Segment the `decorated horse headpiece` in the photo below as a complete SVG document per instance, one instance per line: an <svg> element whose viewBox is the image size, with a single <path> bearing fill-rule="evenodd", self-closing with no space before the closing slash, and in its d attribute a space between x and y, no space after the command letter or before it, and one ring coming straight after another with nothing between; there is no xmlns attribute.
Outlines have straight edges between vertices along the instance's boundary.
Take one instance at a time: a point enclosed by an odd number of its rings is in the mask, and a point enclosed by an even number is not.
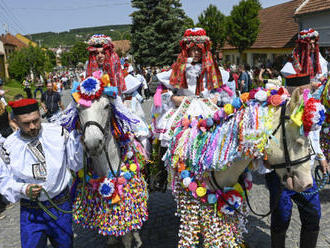
<svg viewBox="0 0 330 248"><path fill-rule="evenodd" d="M313 79L315 75L321 73L321 67L319 61L319 46L318 42L319 38L319 33L313 29L306 29L308 30L303 30L299 33L297 41L297 46L293 52L293 66L297 74L298 73L306 73L312 77ZM310 48L310 43L313 38L315 41L315 48L313 53L311 55ZM314 56L314 62L313 64L311 56Z"/></svg>
<svg viewBox="0 0 330 248"><path fill-rule="evenodd" d="M95 71L102 70L104 74L108 74L109 79L112 86L118 87L119 95L121 92L126 90L126 86L123 72L121 68L121 65L119 57L115 51L114 46L110 37L102 34L94 34L86 43L90 46L86 49L89 51L89 58L86 75L87 77L91 76ZM105 57L104 61L103 68L99 68L96 58L96 53L99 48L103 48L103 50Z"/></svg>
<svg viewBox="0 0 330 248"><path fill-rule="evenodd" d="M170 83L173 87L181 89L182 88L188 88L185 73L186 69L186 65L188 61L188 52L191 47L197 46L202 52L202 69L201 74L198 80L195 94L198 95L204 90L203 81L206 74L206 85L208 90L219 88L222 84L222 80L220 72L217 63L213 59L212 54L210 50L211 46L210 38L206 35L206 31L201 28L192 28L186 30L183 38L180 43L182 50L178 57L176 62L172 66L172 72L170 78Z"/></svg>
<svg viewBox="0 0 330 248"><path fill-rule="evenodd" d="M101 78L96 71L95 73L94 71L93 76L86 78L83 82L74 84L72 91L72 96L76 103L84 107L90 107L92 103L93 100L99 99L102 95L102 94L115 98L118 94L118 88L109 84L108 76L104 74Z"/></svg>

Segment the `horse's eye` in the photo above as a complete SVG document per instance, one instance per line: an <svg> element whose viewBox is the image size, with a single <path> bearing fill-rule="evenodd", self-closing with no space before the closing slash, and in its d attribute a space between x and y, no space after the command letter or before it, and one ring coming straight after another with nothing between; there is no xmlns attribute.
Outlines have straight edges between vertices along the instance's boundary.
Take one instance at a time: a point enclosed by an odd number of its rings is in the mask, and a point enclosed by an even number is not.
<svg viewBox="0 0 330 248"><path fill-rule="evenodd" d="M108 109L110 106L110 104L107 104L104 108L104 109Z"/></svg>

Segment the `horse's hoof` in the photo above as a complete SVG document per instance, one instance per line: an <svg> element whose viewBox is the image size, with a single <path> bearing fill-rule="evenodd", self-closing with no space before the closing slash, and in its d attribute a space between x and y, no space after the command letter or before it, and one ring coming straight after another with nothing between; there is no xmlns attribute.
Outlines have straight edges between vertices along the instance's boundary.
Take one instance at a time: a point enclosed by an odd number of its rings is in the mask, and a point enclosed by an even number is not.
<svg viewBox="0 0 330 248"><path fill-rule="evenodd" d="M137 244L133 247L136 248L141 248L142 246L142 242Z"/></svg>

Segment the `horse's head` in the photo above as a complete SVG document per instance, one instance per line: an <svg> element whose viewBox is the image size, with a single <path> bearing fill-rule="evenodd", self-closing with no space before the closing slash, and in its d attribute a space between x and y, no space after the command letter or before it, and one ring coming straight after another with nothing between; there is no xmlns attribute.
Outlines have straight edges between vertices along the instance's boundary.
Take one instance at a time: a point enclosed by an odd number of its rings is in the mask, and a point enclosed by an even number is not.
<svg viewBox="0 0 330 248"><path fill-rule="evenodd" d="M272 165L285 187L296 192L302 192L313 186L313 180L311 172L311 163L310 159L307 159L310 152L310 144L307 136L301 135L298 126L294 124L291 120L285 120L285 127L287 147L289 157L292 162L299 161L301 162L286 168L279 165L288 164L285 158L285 149L283 139L283 131L281 126L275 134L275 139L271 139L269 147L267 150L268 158L268 163ZM281 109L278 109L274 115L273 128L277 127L280 121ZM285 115L290 115L290 109Z"/></svg>
<svg viewBox="0 0 330 248"><path fill-rule="evenodd" d="M79 106L78 109L80 123L83 129L83 141L86 149L91 156L95 155L100 154L104 146L105 142L105 138L107 125L111 114L110 107L110 99L105 96L101 96L99 99L93 100L90 107L85 107Z"/></svg>

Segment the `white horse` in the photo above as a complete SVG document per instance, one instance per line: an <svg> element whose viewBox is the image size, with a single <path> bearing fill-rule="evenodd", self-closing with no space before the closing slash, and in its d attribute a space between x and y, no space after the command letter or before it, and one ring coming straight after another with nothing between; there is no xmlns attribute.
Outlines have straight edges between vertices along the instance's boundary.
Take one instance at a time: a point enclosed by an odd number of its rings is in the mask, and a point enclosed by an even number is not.
<svg viewBox="0 0 330 248"><path fill-rule="evenodd" d="M112 117L112 106L115 104L123 106L120 98L114 99L104 96L102 96L98 99L93 101L90 107L86 108L78 106L78 111L80 123L83 130L83 141L86 150L92 161L92 170L100 177L107 177L110 171L116 173L121 167L123 162L122 159L121 149L110 131L110 120ZM136 241L137 247L141 247L142 243L137 229L131 229L133 230L126 233L122 236L122 241L125 247L126 248L130 248L132 244L133 235ZM113 236L109 236L109 243L112 244L115 240ZM145 184L144 179L141 177L141 184ZM147 194L145 186L143 194ZM129 209L134 214L135 209Z"/></svg>

